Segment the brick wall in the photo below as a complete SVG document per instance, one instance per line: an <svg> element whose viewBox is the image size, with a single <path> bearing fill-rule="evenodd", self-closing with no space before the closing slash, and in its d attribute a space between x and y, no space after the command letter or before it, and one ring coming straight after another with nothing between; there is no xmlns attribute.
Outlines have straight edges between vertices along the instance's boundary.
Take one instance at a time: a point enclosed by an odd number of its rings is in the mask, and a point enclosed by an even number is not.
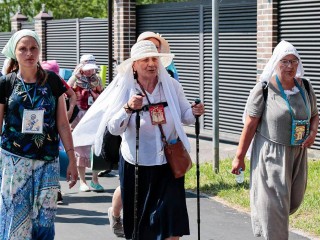
<svg viewBox="0 0 320 240"><path fill-rule="evenodd" d="M114 33L114 58L120 63L130 57L130 50L132 46L136 41L136 2L128 0L114 0L114 27L113 25Z"/></svg>
<svg viewBox="0 0 320 240"><path fill-rule="evenodd" d="M273 49L277 44L277 24L278 26L277 18L278 20L277 11L277 1L271 0L258 0L257 3L257 80L258 80L266 64L270 58L272 54Z"/></svg>
<svg viewBox="0 0 320 240"><path fill-rule="evenodd" d="M46 21L49 20L53 19L53 17L47 13L46 8L45 10L44 4L40 13L34 17L34 23L35 31L39 36L42 48L40 53L39 60L41 62L47 60L46 57Z"/></svg>

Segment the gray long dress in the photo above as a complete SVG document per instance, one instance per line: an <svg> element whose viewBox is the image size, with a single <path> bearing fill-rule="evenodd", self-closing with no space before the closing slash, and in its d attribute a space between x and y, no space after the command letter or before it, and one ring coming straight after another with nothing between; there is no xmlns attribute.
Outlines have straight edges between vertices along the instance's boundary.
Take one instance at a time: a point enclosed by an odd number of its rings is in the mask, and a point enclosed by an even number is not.
<svg viewBox="0 0 320 240"><path fill-rule="evenodd" d="M251 181L250 192L251 214L253 232L255 236L262 236L266 239L271 240L288 240L288 235L289 215L295 212L300 205L303 199L307 183L307 150L298 146L290 146L291 132L291 116L285 101L281 96L281 92L269 83L268 98L264 102L261 83L258 82L250 94L247 105L247 113L253 117L262 117L259 125L252 145L251 162ZM295 119L304 120L308 118L307 109L300 92L288 97ZM307 105L312 117L318 114L315 94L310 84L310 94L309 96L302 83L302 87L307 100Z"/></svg>

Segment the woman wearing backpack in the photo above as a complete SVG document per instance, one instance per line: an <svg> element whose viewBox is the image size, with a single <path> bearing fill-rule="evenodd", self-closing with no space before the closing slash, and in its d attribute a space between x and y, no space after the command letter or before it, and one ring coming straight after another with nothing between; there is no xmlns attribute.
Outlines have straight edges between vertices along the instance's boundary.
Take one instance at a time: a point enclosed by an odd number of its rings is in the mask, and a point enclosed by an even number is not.
<svg viewBox="0 0 320 240"><path fill-rule="evenodd" d="M53 240L55 235L54 221L57 210L57 194L60 187L59 180L59 136L60 136L69 158L69 165L67 171L67 180L70 188L76 184L78 176L71 133L66 111L65 102L63 94L66 90L59 77L54 73L43 70L39 62L39 57L41 50L40 39L34 31L28 30L22 30L13 34L2 51L5 56L10 59L6 70L7 76L0 78L0 129L1 135L0 164L1 168L0 175L0 239L44 239ZM2 132L2 123L4 119L4 127Z"/></svg>
<svg viewBox="0 0 320 240"><path fill-rule="evenodd" d="M265 67L260 79L250 94L246 107L246 117L237 152L232 165L232 174L239 174L239 168L245 169L244 157L253 138L250 171L250 195L252 228L255 236L261 236L269 240L288 240L289 215L295 212L302 202L307 184L307 149L313 145L318 129L319 118L315 93L309 81L309 94L303 82L304 71L300 57L293 45L285 41L281 41L274 50L273 55ZM263 82L267 82L268 92L266 99L264 97Z"/></svg>

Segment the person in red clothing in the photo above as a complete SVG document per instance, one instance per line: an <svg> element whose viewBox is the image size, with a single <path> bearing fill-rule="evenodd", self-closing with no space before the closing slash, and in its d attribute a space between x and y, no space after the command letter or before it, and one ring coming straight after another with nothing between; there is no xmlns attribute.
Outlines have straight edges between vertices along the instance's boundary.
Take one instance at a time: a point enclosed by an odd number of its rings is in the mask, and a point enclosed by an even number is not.
<svg viewBox="0 0 320 240"><path fill-rule="evenodd" d="M80 60L80 64L76 67L72 75L68 81L68 85L74 90L76 94L77 104L80 110L75 120L72 122L71 127L74 129L84 115L103 90L102 83L101 79L97 73L98 66L96 64L95 56L88 54L82 56ZM91 191L86 182L85 173L86 167L91 167L91 145L85 146L75 147L77 162L78 171L80 179L80 185L79 190L85 192ZM93 191L99 192L103 192L104 188L100 184L98 181L98 172L93 170L92 175L92 180L90 186Z"/></svg>

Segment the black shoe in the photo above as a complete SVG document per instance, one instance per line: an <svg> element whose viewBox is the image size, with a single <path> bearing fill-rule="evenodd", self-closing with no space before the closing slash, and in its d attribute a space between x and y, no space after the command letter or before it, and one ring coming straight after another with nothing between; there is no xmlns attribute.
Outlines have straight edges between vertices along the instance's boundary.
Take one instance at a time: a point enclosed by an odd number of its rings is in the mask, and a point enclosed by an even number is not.
<svg viewBox="0 0 320 240"><path fill-rule="evenodd" d="M63 204L63 200L61 191L58 191L57 198L57 203L58 205Z"/></svg>
<svg viewBox="0 0 320 240"><path fill-rule="evenodd" d="M111 171L110 169L108 170L100 171L98 174L99 177L104 177L108 175Z"/></svg>

